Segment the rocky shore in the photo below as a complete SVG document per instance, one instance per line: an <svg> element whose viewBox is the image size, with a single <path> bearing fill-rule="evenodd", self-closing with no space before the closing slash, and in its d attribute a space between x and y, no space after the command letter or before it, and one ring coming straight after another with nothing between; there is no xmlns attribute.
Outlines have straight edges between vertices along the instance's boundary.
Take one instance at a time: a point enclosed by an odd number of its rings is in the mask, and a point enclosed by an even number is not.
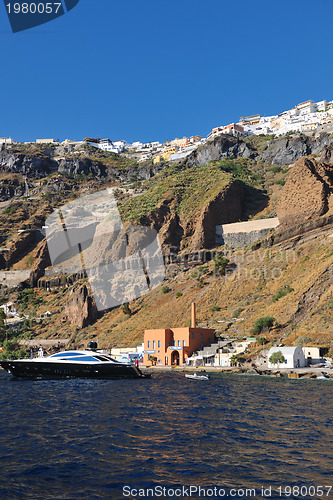
<svg viewBox="0 0 333 500"><path fill-rule="evenodd" d="M202 367L187 367L179 366L172 367L168 366L162 367L146 367L146 370L153 371L166 371L185 372L199 372L204 370L208 373L239 374L258 375L262 376L283 377L291 379L316 379L320 378L333 379L333 367L321 367L319 368L311 367L295 369L276 369L272 370L268 369L262 369L251 367L210 367L206 366Z"/></svg>

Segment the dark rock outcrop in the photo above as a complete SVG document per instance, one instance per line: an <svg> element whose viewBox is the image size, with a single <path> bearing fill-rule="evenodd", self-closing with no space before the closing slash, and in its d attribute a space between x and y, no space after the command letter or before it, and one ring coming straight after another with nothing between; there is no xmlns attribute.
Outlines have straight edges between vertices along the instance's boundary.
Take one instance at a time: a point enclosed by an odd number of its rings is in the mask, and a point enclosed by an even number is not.
<svg viewBox="0 0 333 500"><path fill-rule="evenodd" d="M26 186L24 180L18 176L19 177L7 178L2 178L0 186L0 201L6 201L16 196L21 196L25 194L26 190Z"/></svg>
<svg viewBox="0 0 333 500"><path fill-rule="evenodd" d="M297 160L303 156L307 156L311 153L311 149L305 140L301 138L291 139L284 137L272 141L267 148L260 156L260 157L264 162L268 162L272 164L279 165L285 165L293 163Z"/></svg>
<svg viewBox="0 0 333 500"><path fill-rule="evenodd" d="M41 157L15 153L5 150L0 152L0 172L21 174L31 179L38 179L43 178L52 173L58 171L75 177L80 174L91 175L98 179L105 178L107 174L107 168L101 163L97 161L93 161L89 158L72 158L54 159L45 155Z"/></svg>
<svg viewBox="0 0 333 500"><path fill-rule="evenodd" d="M216 137L212 140L207 142L203 147L196 149L188 158L186 163L190 166L202 166L211 161L217 161L232 156L234 157L255 158L257 155L256 151L251 148L248 144L241 139L226 135Z"/></svg>
<svg viewBox="0 0 333 500"><path fill-rule="evenodd" d="M284 137L274 139L268 143L267 148L258 156L262 161L277 165L287 165L295 162L302 157L312 154L319 154L323 149L326 146L333 143L333 138L326 134L321 134L319 137L315 138L302 135L294 138Z"/></svg>
<svg viewBox="0 0 333 500"><path fill-rule="evenodd" d="M0 171L3 172L19 173L30 178L38 179L44 177L58 169L58 165L56 161L46 156L42 157L29 156L24 154L13 153L5 150L0 152Z"/></svg>
<svg viewBox="0 0 333 500"><path fill-rule="evenodd" d="M88 158L80 159L81 158L67 159L62 159L57 163L59 172L67 174L75 177L81 174L87 175L92 174L95 178L100 179L105 178L107 174L107 170L105 166L101 163L92 161Z"/></svg>
<svg viewBox="0 0 333 500"><path fill-rule="evenodd" d="M320 160L324 165L333 166L333 144L331 144L329 145L324 147L321 154Z"/></svg>
<svg viewBox="0 0 333 500"><path fill-rule="evenodd" d="M233 157L237 158L239 157L256 159L276 165L288 165L293 163L302 157L312 154L319 155L325 146L333 144L333 138L325 132L317 137L309 137L304 135L300 135L295 137L278 137L267 142L267 146L261 153L253 148L245 141L241 138L237 138L228 135L224 135L216 137L212 140L207 142L203 147L199 148L188 157L187 162L189 166L202 166L210 161L217 161L226 158Z"/></svg>

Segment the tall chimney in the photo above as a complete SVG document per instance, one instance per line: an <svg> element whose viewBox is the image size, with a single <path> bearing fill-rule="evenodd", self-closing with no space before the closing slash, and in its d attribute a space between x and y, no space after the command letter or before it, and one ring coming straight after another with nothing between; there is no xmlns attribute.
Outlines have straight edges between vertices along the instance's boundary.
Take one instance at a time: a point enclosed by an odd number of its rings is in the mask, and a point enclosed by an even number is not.
<svg viewBox="0 0 333 500"><path fill-rule="evenodd" d="M191 305L191 327L194 328L196 327L196 305L197 304L193 303Z"/></svg>

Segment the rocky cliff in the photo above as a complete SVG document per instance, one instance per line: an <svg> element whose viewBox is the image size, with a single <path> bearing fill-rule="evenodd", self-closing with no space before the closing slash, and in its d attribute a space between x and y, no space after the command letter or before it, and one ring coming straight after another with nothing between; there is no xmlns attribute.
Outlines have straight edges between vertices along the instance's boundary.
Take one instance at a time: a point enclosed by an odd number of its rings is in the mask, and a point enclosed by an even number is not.
<svg viewBox="0 0 333 500"><path fill-rule="evenodd" d="M325 164L312 158L300 158L292 168L287 178L286 183L279 196L277 207L277 214L281 224L297 225L302 224L310 219L317 218L327 213L329 209L330 198L333 193L333 169L329 164ZM330 158L331 147L323 152L323 158Z"/></svg>
<svg viewBox="0 0 333 500"><path fill-rule="evenodd" d="M5 176L0 177L0 202L5 201L17 196L23 196L26 191L26 185L23 178L18 175L12 175L8 176L4 175Z"/></svg>
<svg viewBox="0 0 333 500"><path fill-rule="evenodd" d="M46 238L40 244L36 256L31 272L28 282L30 287L36 287L39 279L44 276L46 267L50 266L51 264Z"/></svg>
<svg viewBox="0 0 333 500"><path fill-rule="evenodd" d="M58 163L47 156L37 157L39 156L31 156L21 153L15 153L5 150L0 152L0 172L9 173L18 173L33 179L41 178L57 170L58 170Z"/></svg>
<svg viewBox="0 0 333 500"><path fill-rule="evenodd" d="M65 308L62 317L62 321L68 322L77 325L78 328L83 328L91 324L95 320L96 316L96 308L92 297L87 286L84 284L75 286L70 292L70 296L68 299L68 303Z"/></svg>
<svg viewBox="0 0 333 500"><path fill-rule="evenodd" d="M244 197L244 192L242 184L236 180L230 182L219 191L213 199L209 201L189 216L183 210L178 214L178 204L174 196L169 193L161 200L153 211L141 221L143 225L151 226L158 231L160 243L164 247L172 247L176 249L182 250L186 248L192 251L203 249L208 249L214 247L216 243L216 225L239 221L242 217Z"/></svg>
<svg viewBox="0 0 333 500"><path fill-rule="evenodd" d="M311 154L320 154L324 147L333 143L333 138L325 132L317 137L310 137L303 135L299 135L295 137L280 137L265 141L264 146L262 146L260 137L241 138L237 138L227 135L221 135L208 142L203 146L195 151L188 157L187 162L190 166L201 166L211 161L218 161L223 159L232 157L239 158L246 158L263 161L273 165L288 165L293 163L303 156L307 156Z"/></svg>
<svg viewBox="0 0 333 500"><path fill-rule="evenodd" d="M187 162L189 166L202 166L211 161L218 161L224 158L235 157L254 158L257 156L257 152L243 140L229 135L224 135L213 138L215 139L209 141L203 146L194 151L188 158Z"/></svg>
<svg viewBox="0 0 333 500"><path fill-rule="evenodd" d="M11 148L0 150L0 173L7 174L19 174L29 179L42 179L55 172L62 173L72 177L76 177L81 175L88 176L92 179L99 180L110 178L129 181L135 179L144 180L148 179L160 171L162 167L158 165L153 167L144 165L139 166L134 162L115 154L110 156L98 150L92 149L84 149L76 153L76 155L71 154L63 156L52 156L53 152L41 151L37 148L32 155L30 147L25 151L23 147L19 150L15 150L14 146ZM9 199L8 196L4 199Z"/></svg>
<svg viewBox="0 0 333 500"><path fill-rule="evenodd" d="M224 188L213 200L208 203L200 210L188 221L181 218L180 223L184 230L184 239L190 239L190 243L189 247L191 251L203 249L209 249L216 246L216 226L237 221L241 219L243 211L244 195L243 185L238 181L232 181L229 185Z"/></svg>
<svg viewBox="0 0 333 500"><path fill-rule="evenodd" d="M332 144L333 140L328 134L324 133L317 137L299 136L291 138L285 137L277 138L270 141L267 145L267 148L258 156L262 161L277 165L287 165L293 163L302 157L313 154L317 155L320 154L324 147L330 144Z"/></svg>
<svg viewBox="0 0 333 500"><path fill-rule="evenodd" d="M9 241L7 246L8 250L4 255L4 268L10 269L15 263L22 259L23 256L27 254L28 250L35 244L36 240L36 236L34 231L26 231L16 235Z"/></svg>

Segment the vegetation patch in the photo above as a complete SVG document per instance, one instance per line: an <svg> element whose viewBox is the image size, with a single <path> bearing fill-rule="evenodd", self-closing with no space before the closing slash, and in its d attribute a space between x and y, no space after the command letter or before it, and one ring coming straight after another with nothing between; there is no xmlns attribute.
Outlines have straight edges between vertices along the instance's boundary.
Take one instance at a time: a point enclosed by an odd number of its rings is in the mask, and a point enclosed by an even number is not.
<svg viewBox="0 0 333 500"><path fill-rule="evenodd" d="M276 302L281 298L294 291L294 289L288 285L286 285L286 286L278 290L278 292L272 297L273 302Z"/></svg>
<svg viewBox="0 0 333 500"><path fill-rule="evenodd" d="M260 318L255 322L255 323L251 331L252 334L257 335L261 333L263 331L272 327L276 321L274 317L268 316Z"/></svg>
<svg viewBox="0 0 333 500"><path fill-rule="evenodd" d="M214 199L230 182L233 176L229 173L224 172L217 164L209 164L202 167L194 168L185 168L183 171L180 166L168 166L162 172L143 184L145 191L143 194L129 200L125 201L118 206L123 219L141 223L146 216L153 212L159 202L165 198L173 200L178 215L182 214L185 218L189 218L193 215L201 208Z"/></svg>

